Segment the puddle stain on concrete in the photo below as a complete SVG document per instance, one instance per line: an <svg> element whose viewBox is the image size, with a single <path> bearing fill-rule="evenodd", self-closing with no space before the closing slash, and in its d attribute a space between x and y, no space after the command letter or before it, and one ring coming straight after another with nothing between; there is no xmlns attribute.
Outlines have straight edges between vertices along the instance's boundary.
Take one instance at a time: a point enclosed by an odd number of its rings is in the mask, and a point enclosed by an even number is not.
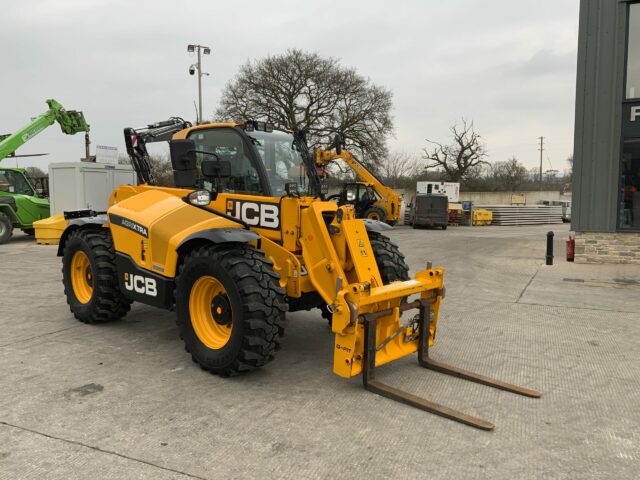
<svg viewBox="0 0 640 480"><path fill-rule="evenodd" d="M104 390L104 386L99 384L93 383L88 384L84 385L78 387L67 390L64 395L68 398L75 397L83 397L100 392Z"/></svg>
<svg viewBox="0 0 640 480"><path fill-rule="evenodd" d="M587 280L580 278L563 278L563 282L580 283L587 287L614 288L618 289L628 287L634 287L640 285L639 281L632 279L627 279L615 278L610 281L601 280L593 279Z"/></svg>

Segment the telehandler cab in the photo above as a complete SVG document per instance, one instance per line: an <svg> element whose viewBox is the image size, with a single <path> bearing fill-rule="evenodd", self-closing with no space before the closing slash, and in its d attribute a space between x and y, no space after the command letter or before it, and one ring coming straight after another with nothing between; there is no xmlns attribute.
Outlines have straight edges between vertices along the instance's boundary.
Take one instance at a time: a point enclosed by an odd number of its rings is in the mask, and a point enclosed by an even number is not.
<svg viewBox="0 0 640 480"><path fill-rule="evenodd" d="M122 185L110 195L108 212L79 211L65 212L69 223L60 241L58 255L62 256L64 289L72 312L82 322L99 323L123 318L133 301L176 310L179 333L194 361L206 370L226 377L261 367L273 358L285 327L285 312L320 307L331 313L331 329L335 333L333 371L346 379L361 374L367 390L481 429L492 429L494 425L386 385L375 379L376 367L416 352L421 366L527 396L537 397L539 393L452 367L430 359L427 351L434 341L440 304L444 295L444 270L429 264L409 280L408 267L396 245L381 233L388 225L355 218L353 206L340 206L324 199L313 155L308 150L302 133L277 130L262 122L220 123L193 126L178 117L143 128L124 130L127 148L142 185ZM169 140L176 188L154 186L146 146L148 142ZM402 321L401 313L417 309L418 314Z"/></svg>

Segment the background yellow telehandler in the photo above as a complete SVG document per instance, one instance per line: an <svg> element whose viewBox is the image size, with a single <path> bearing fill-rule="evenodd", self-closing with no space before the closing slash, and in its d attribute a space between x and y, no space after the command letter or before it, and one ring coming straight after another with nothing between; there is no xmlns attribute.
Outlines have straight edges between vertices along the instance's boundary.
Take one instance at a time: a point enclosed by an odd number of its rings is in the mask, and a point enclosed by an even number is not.
<svg viewBox="0 0 640 480"><path fill-rule="evenodd" d="M329 164L338 160L344 161L353 171L361 181L343 183L340 193L326 198L337 202L338 206L353 205L357 218L369 219L384 222L393 227L399 220L400 216L401 196L393 189L385 185L383 181L352 154L349 150L343 149L343 141L338 135L334 142L334 149L318 150L314 153L315 166L324 171Z"/></svg>
<svg viewBox="0 0 640 480"><path fill-rule="evenodd" d="M75 211L66 213L69 224L60 241L65 291L71 310L78 320L91 324L123 318L133 301L176 310L179 332L195 362L212 373L228 376L259 368L272 359L284 329L285 312L320 307L331 313L331 328L335 335L333 372L346 378L361 374L365 387L371 391L482 429L491 429L493 425L378 382L374 377L376 367L416 352L421 366L529 396L539 396L535 392L467 372L430 360L427 351L433 343L444 286L444 270L427 265L410 280L405 260L395 244L381 233L387 226L379 222L356 219L353 208L324 200L313 155L308 151L303 134L278 131L261 122L223 123L193 126L177 117L139 130L125 129L125 140L141 186L122 185L111 194L108 212ZM145 143L169 140L176 188L154 187ZM401 312L417 308L418 314L403 322Z"/></svg>

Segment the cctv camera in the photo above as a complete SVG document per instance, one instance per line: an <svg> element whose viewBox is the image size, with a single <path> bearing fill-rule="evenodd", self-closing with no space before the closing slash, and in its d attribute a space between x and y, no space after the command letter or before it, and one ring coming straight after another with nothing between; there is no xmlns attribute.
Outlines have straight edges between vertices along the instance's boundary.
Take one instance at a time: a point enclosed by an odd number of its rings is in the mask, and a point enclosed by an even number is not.
<svg viewBox="0 0 640 480"><path fill-rule="evenodd" d="M195 73L195 68L192 64L189 68L189 73L190 75L194 75Z"/></svg>

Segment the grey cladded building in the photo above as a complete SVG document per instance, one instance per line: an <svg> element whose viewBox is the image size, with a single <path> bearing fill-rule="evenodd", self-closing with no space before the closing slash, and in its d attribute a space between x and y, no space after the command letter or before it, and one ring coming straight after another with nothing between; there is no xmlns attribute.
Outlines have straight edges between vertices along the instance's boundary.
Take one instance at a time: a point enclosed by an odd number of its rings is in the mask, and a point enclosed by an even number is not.
<svg viewBox="0 0 640 480"><path fill-rule="evenodd" d="M581 0L576 101L573 186L572 229L576 232L576 262L595 262L640 263L640 0Z"/></svg>

